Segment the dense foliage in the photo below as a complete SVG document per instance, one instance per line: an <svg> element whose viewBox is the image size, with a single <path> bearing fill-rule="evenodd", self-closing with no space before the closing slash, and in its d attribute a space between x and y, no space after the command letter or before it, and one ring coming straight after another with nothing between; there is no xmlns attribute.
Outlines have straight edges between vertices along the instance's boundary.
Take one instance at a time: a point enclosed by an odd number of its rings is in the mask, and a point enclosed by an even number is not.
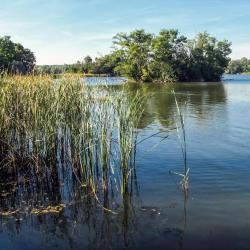
<svg viewBox="0 0 250 250"><path fill-rule="evenodd" d="M39 74L54 74L71 73L92 74L99 75L106 74L104 75L114 76L118 74L118 73L114 71L114 70L117 65L119 61L119 58L118 58L112 54L111 54L100 57L94 59L96 60L93 60L90 56L86 56L82 62L78 61L78 62L74 64L56 65L40 65L36 67L36 72Z"/></svg>
<svg viewBox="0 0 250 250"><path fill-rule="evenodd" d="M20 43L16 43L12 42L9 36L3 36L5 37L0 37L0 68L1 72L15 73L22 74L30 73L33 69L35 64L35 57L33 53L28 49L24 48Z"/></svg>
<svg viewBox="0 0 250 250"><path fill-rule="evenodd" d="M157 36L142 30L136 30L128 34L124 33L118 33L113 39L113 49L112 53L92 60L88 55L82 62L79 61L75 64L69 65L47 66L38 66L37 71L41 73L54 73L52 74L65 73L103 74L114 75L123 75L138 82L153 81L169 82L170 81L219 81L222 75L227 67L230 60L229 55L231 52L231 44L226 40L220 41L206 33L200 33L193 39L188 39L184 36L180 35L177 30L162 29Z"/></svg>
<svg viewBox="0 0 250 250"><path fill-rule="evenodd" d="M138 30L134 31L129 34L122 33L118 34L114 37L114 52L116 56L120 58L120 62L115 69L116 71L126 75L137 81L151 81L156 80L166 82L170 80L185 81L219 81L230 60L228 56L231 52L230 45L232 44L227 41L219 41L213 37L206 33L199 33L194 39L190 40L183 36L180 36L177 30L169 30L163 29L158 36L148 33L143 30Z"/></svg>
<svg viewBox="0 0 250 250"><path fill-rule="evenodd" d="M250 59L248 59L245 57L242 58L238 60L233 60L229 63L227 71L229 72L227 73L234 74L238 74L243 73L250 72Z"/></svg>

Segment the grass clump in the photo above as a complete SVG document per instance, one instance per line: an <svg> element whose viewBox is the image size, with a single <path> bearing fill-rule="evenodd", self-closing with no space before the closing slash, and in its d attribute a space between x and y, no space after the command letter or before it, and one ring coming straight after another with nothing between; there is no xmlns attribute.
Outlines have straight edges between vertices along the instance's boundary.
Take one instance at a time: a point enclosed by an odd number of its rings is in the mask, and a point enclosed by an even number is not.
<svg viewBox="0 0 250 250"><path fill-rule="evenodd" d="M48 76L4 76L0 81L0 166L2 170L0 178L6 178L10 181L22 183L22 187L30 190L34 193L38 191L46 193L51 192L55 189L60 189L62 185L68 185L71 192L77 186L85 190L87 194L92 194L100 204L102 200L105 207L109 207L110 203L104 200L108 193L124 194L128 192L128 180L133 170L133 152L135 148L136 128L143 110L143 97L139 94L129 94L125 88L115 90L105 86L88 86L79 76L65 76L59 79L54 79ZM51 204L41 204L45 207ZM21 189L17 195L21 195Z"/></svg>

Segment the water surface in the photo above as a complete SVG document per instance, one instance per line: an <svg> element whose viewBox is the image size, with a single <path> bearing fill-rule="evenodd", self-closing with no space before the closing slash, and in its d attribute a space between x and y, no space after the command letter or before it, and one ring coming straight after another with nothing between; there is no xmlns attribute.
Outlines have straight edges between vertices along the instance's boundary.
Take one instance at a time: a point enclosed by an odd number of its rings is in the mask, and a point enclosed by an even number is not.
<svg viewBox="0 0 250 250"><path fill-rule="evenodd" d="M249 129L250 119L250 76L239 76L225 75L222 83L178 83L174 87L179 105L185 117L185 124L187 136L187 149L188 165L190 169L190 188L188 196L183 195L180 176L170 175L169 171L183 172L183 165L180 144L175 127L178 120L174 98L171 92L171 87L151 84L137 85L130 85L130 91L135 91L139 88L148 95L142 119L139 126L138 142L136 164L136 184L130 194L117 204L117 214L106 212L100 207L93 204L88 197L66 207L59 213L48 213L40 215L28 214L1 217L0 234L1 249L158 249L250 249L250 133ZM50 201L63 201L68 194L65 188L51 188ZM25 197L14 196L6 202L6 197L1 195L1 208L25 202ZM38 202L45 197L37 190L33 197ZM162 133L149 137L158 132Z"/></svg>

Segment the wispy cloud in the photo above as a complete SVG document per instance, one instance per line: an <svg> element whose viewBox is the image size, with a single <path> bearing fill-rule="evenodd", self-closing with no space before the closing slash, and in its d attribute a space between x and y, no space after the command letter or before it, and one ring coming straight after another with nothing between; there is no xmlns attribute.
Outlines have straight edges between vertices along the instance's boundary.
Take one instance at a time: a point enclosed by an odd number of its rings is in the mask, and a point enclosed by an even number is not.
<svg viewBox="0 0 250 250"><path fill-rule="evenodd" d="M180 33L192 38L197 32L206 31L219 38L227 38L233 42L233 50L232 57L237 58L243 56L250 56L250 36L248 30L250 20L250 16L249 12L250 4L249 0L239 0L235 1L221 0L215 0L203 1L202 7L199 0L170 1L166 0L128 0L124 1L112 0L7 0L1 0L0 17L0 36L7 35L11 35L14 41L22 43L26 47L30 48L36 54L38 63L57 63L72 62L82 58L87 54L93 56L98 55L98 50L103 54L109 51L112 41L112 37L119 32L129 32L137 28L145 28L146 31L156 33L163 28L178 28Z"/></svg>
<svg viewBox="0 0 250 250"><path fill-rule="evenodd" d="M215 23L220 21L223 19L220 17L216 17L218 16L212 17L201 17L198 15L194 16L193 14L192 16L185 14L180 14L178 15L174 15L156 16L146 17L144 21L149 24L158 24L162 25L166 24L168 25L183 26L187 26L196 24L201 25Z"/></svg>

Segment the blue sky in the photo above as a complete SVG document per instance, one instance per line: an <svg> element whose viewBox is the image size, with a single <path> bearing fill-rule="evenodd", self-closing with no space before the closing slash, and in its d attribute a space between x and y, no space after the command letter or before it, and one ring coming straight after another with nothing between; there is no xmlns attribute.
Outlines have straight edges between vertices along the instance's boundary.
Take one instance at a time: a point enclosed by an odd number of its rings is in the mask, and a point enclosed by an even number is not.
<svg viewBox="0 0 250 250"><path fill-rule="evenodd" d="M110 51L113 35L119 32L128 32L134 29L143 28L147 31L156 33L163 28L176 28L183 34L190 38L200 31L206 31L220 39L226 38L233 43L232 50L233 48L232 58L239 58L245 56L250 58L250 0L153 0L52 0L1 0L0 5L0 36L6 35L10 35L13 41L22 43L26 47L30 48L35 54L37 59L37 64L58 64L75 62L83 58L87 55L95 56L102 55Z"/></svg>

